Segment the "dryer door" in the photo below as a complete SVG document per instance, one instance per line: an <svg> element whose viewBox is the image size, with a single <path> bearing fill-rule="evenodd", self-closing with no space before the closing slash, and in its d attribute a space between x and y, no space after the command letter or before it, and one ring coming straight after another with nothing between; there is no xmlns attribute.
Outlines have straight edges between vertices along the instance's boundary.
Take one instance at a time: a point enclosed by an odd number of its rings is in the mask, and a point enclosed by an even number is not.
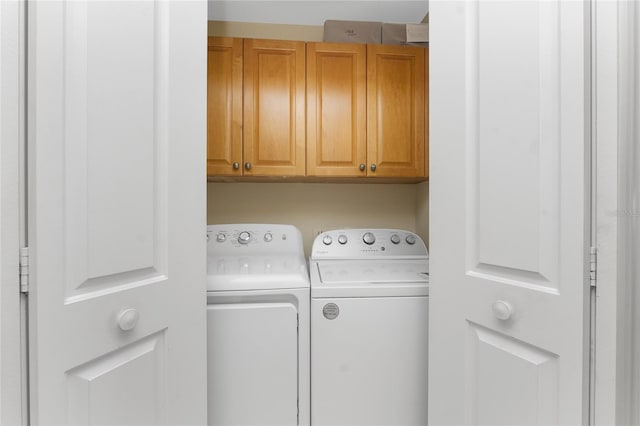
<svg viewBox="0 0 640 426"><path fill-rule="evenodd" d="M297 308L291 303L233 303L211 304L215 297L210 297L207 309L208 330L208 425L265 425L290 426L297 425L298 373L298 355Z"/></svg>

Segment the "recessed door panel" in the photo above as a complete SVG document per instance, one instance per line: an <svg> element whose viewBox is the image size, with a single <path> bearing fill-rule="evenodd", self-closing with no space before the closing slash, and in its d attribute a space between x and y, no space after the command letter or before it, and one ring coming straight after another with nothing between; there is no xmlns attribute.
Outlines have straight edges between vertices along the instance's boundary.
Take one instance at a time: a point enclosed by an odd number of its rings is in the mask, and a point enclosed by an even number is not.
<svg viewBox="0 0 640 426"><path fill-rule="evenodd" d="M366 169L360 171L360 164L367 165L366 150L366 46L362 44L307 43L307 176L366 176Z"/></svg>
<svg viewBox="0 0 640 426"><path fill-rule="evenodd" d="M76 425L110 424L115 425L144 425L161 424L166 421L166 411L164 401L166 397L166 385L164 352L166 351L164 333L160 332L130 345L107 354L100 358L66 372L68 380L69 424Z"/></svg>
<svg viewBox="0 0 640 426"><path fill-rule="evenodd" d="M245 165L244 175L305 175L305 109L305 53L304 42L244 39L244 112L243 149Z"/></svg>
<svg viewBox="0 0 640 426"><path fill-rule="evenodd" d="M535 347L504 334L498 333L484 327L469 323L467 361L467 399L473 407L468 424L521 425L538 425L557 424L557 394L558 380L557 355Z"/></svg>
<svg viewBox="0 0 640 426"><path fill-rule="evenodd" d="M298 311L292 303L228 303L208 305L208 405L208 424L212 426L233 425L259 425L290 426L297 425L298 405Z"/></svg>
<svg viewBox="0 0 640 426"><path fill-rule="evenodd" d="M115 286L137 282L142 278L158 277L164 273L166 254L162 232L166 227L162 216L154 217L166 191L157 175L167 173L156 159L167 150L160 111L154 110L154 104L165 93L167 81L153 71L163 71L164 47L156 32L164 31L164 24L155 13L157 7L152 1L133 5L129 13L121 14L122 3L100 3L68 2L63 9L63 79L64 108L60 116L65 148L61 160L74 167L65 167L63 177L65 222L64 227L68 297L72 298ZM127 28L137 27L136 37L131 37Z"/></svg>
<svg viewBox="0 0 640 426"><path fill-rule="evenodd" d="M470 129L468 136L467 210L469 229L468 253L470 270L520 281L524 284L538 285L559 289L558 261L561 215L560 157L562 153L561 132L561 102L560 27L558 2L507 4L482 4L477 7L468 33L477 39L468 55L467 71L471 77L467 84L467 104L477 106L468 110ZM495 50L510 59L496 67ZM511 17L506 23L495 14L503 13ZM528 35L524 37L504 37L511 32Z"/></svg>
<svg viewBox="0 0 640 426"><path fill-rule="evenodd" d="M242 175L242 169L233 167L234 163L242 164L242 87L243 65L243 43L241 38L217 37L208 37L207 94L207 175Z"/></svg>
<svg viewBox="0 0 640 426"><path fill-rule="evenodd" d="M424 175L425 147L425 104L426 60L428 49L413 47L369 44L367 49L367 152L369 165L368 170L369 176L391 177L414 177Z"/></svg>

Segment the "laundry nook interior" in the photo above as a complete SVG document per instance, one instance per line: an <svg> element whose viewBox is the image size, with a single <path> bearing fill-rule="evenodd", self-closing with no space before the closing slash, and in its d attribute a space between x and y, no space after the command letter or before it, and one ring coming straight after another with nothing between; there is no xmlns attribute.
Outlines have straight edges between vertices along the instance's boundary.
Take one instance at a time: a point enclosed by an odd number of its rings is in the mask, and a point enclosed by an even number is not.
<svg viewBox="0 0 640 426"><path fill-rule="evenodd" d="M256 22L241 22L227 17L234 12L214 9L226 2L211 2L210 7L208 81L208 270L209 424L346 425L427 425L428 303L428 42L406 43L406 24L426 30L427 2L404 15L405 22L393 24L399 39L383 38L383 23L360 18L338 19L351 5L322 8L320 24L282 23L270 23L268 14ZM239 373L251 358L251 373ZM299 273L304 269L307 281L304 285ZM232 298L221 296L231 290Z"/></svg>

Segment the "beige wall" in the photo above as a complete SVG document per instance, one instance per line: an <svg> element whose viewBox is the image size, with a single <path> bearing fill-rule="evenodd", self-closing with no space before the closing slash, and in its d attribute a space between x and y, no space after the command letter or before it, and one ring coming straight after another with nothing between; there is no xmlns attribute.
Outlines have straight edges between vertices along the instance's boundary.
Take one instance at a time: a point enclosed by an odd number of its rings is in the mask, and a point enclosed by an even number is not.
<svg viewBox="0 0 640 426"><path fill-rule="evenodd" d="M208 21L208 36L215 36L239 37L252 38L275 39L288 40L311 41L322 41L323 37L323 26L293 25L273 24L236 22Z"/></svg>
<svg viewBox="0 0 640 426"><path fill-rule="evenodd" d="M237 223L273 223L290 224L299 228L303 235L306 255L308 256L315 235L320 231L339 228L395 228L413 231L425 238L424 231L426 227L422 216L418 225L418 212L424 213L424 206L419 206L419 200L424 198L422 184L370 184L318 183L208 183L208 224Z"/></svg>
<svg viewBox="0 0 640 426"><path fill-rule="evenodd" d="M428 182L417 184L356 184L333 183L208 183L208 224L235 223L272 223L291 224L297 226L303 235L307 257L317 231L339 228L393 228L409 230L418 233L428 245L429 226L428 221ZM210 21L208 35L316 41L322 40L323 27Z"/></svg>

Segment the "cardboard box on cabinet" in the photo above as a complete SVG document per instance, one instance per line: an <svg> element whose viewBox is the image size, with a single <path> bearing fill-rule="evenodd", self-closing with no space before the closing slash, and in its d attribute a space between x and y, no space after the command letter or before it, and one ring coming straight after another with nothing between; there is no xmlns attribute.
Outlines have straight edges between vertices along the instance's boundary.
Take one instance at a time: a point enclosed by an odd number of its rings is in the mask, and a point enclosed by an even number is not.
<svg viewBox="0 0 640 426"><path fill-rule="evenodd" d="M382 23L382 44L399 45L409 45L425 47L428 46L428 23L412 24L404 24Z"/></svg>
<svg viewBox="0 0 640 426"><path fill-rule="evenodd" d="M380 44L382 41L382 22L359 21L325 20L324 25L324 32L323 41L328 42L368 43Z"/></svg>

